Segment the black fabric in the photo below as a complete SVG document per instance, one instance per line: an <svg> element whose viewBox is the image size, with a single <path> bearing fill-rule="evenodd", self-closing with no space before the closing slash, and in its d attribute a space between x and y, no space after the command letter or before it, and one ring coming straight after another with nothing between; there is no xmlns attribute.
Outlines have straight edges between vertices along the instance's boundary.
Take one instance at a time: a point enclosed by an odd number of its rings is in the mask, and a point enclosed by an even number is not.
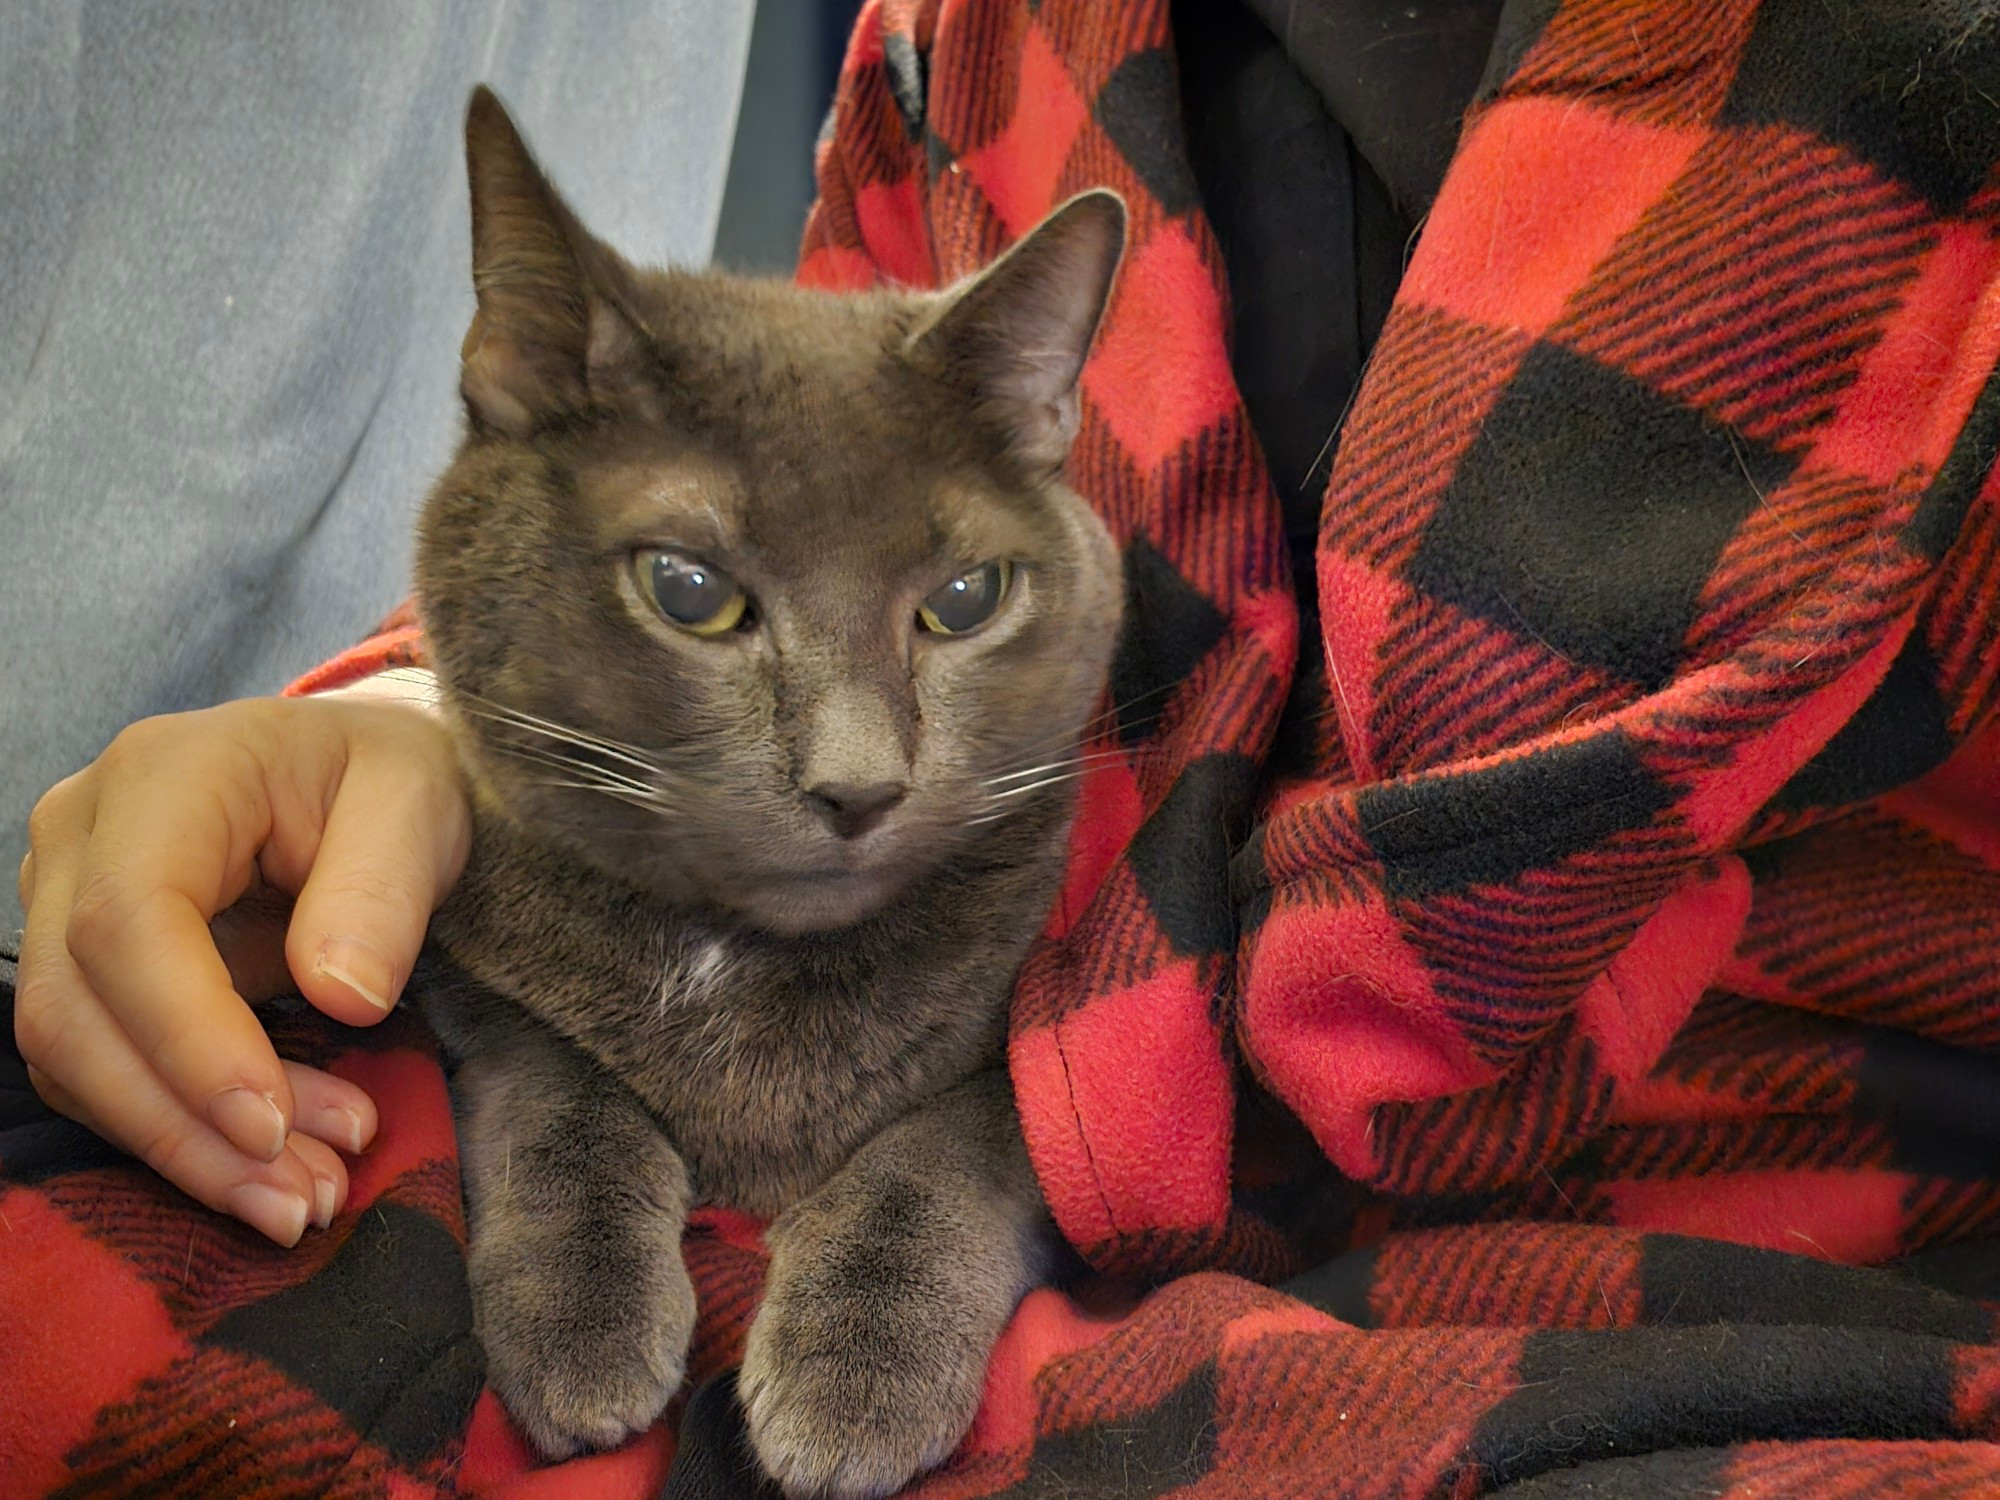
<svg viewBox="0 0 2000 1500"><path fill-rule="evenodd" d="M1418 227L1434 198L1494 41L1502 0L1176 0L1172 13L1188 150L1201 203L1222 247L1232 301L1234 373L1284 509L1292 556L1302 574L1310 568L1323 488L1337 446L1337 428L1388 311Z"/></svg>
<svg viewBox="0 0 2000 1500"><path fill-rule="evenodd" d="M1794 460L1600 362L1544 341L1531 349L1454 473L1409 568L1409 581L1432 596L1503 628L1522 628L1567 661L1589 663L1655 692L1679 669L1683 647L1720 554L1752 509L1789 477Z"/></svg>
<svg viewBox="0 0 2000 1500"><path fill-rule="evenodd" d="M1722 1438L1734 1443L1835 1438L1890 1440L1947 1439L1957 1434L1952 1373L1957 1344L1941 1339L1870 1329L1737 1325L1692 1328L1635 1328L1610 1332L1550 1330L1529 1335L1512 1376L1518 1387L1478 1422L1467 1453L1501 1485L1550 1471L1646 1451L1700 1449Z"/></svg>
<svg viewBox="0 0 2000 1500"><path fill-rule="evenodd" d="M736 1386L736 1372L732 1369L701 1384L690 1397L681 1420L675 1454L659 1500L782 1500L782 1491L759 1471L751 1450Z"/></svg>
<svg viewBox="0 0 2000 1500"><path fill-rule="evenodd" d="M1417 899L1520 879L1524 873L1593 848L1621 830L1640 827L1673 801L1672 792L1648 771L1633 741L1615 729L1448 778L1399 780L1369 786L1359 794L1359 816L1371 846L1382 864L1385 890L1398 899Z"/></svg>
<svg viewBox="0 0 2000 1500"><path fill-rule="evenodd" d="M1129 745L1149 737L1175 689L1223 635L1227 621L1211 600L1186 580L1142 533L1126 546L1123 569L1125 600L1123 632L1110 671L1110 688L1116 704L1120 738Z"/></svg>
<svg viewBox="0 0 2000 1500"><path fill-rule="evenodd" d="M483 1385L486 1359L473 1333L471 1299L462 1252L444 1225L433 1216L389 1203L363 1216L337 1254L311 1279L229 1312L201 1336L202 1343L264 1358L346 1417L352 1426L407 1464L436 1453L461 1430ZM381 1336L372 1339L328 1338L329 1328L371 1328Z"/></svg>
<svg viewBox="0 0 2000 1500"><path fill-rule="evenodd" d="M1132 840L1128 851L1134 874L1174 951L1189 956L1232 952L1238 936L1229 889L1229 855L1243 830L1216 824L1212 817L1215 807L1245 806L1257 780L1257 767L1247 756L1224 751L1194 761Z"/></svg>
<svg viewBox="0 0 2000 1500"><path fill-rule="evenodd" d="M1945 703L1937 687L1938 669L1925 636L1913 632L1875 692L1817 755L1792 776L1773 798L1771 805L1786 812L1859 803L1904 784L1941 765L1955 747Z"/></svg>
<svg viewBox="0 0 2000 1500"><path fill-rule="evenodd" d="M1386 186L1397 212L1410 221L1419 220L1435 199L1458 139L1460 118L1477 88L1495 40L1503 0L1243 0L1325 104L1377 181Z"/></svg>

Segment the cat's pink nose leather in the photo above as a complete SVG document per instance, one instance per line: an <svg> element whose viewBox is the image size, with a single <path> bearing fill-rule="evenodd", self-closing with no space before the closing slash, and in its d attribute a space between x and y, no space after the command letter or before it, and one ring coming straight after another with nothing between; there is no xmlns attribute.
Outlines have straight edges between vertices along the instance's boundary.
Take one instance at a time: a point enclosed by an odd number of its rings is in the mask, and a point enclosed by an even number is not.
<svg viewBox="0 0 2000 1500"><path fill-rule="evenodd" d="M852 840L880 823L887 813L906 798L908 787L902 782L879 782L870 784L824 783L804 790L805 799L819 817L841 838Z"/></svg>

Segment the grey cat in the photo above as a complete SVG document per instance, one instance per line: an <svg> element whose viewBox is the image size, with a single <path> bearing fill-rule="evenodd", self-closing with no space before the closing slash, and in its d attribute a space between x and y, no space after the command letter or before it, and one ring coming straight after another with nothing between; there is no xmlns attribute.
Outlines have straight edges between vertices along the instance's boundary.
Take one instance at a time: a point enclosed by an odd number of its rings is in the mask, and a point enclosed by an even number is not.
<svg viewBox="0 0 2000 1500"><path fill-rule="evenodd" d="M696 1307L679 1246L689 1208L715 1202L770 1217L771 1272L738 1383L761 1464L793 1495L880 1496L945 1458L970 1425L993 1344L1019 1298L1046 1273L1055 1240L1020 1136L1002 1051L1010 983L1058 888L1081 740L1103 693L1123 599L1118 555L1103 525L1059 477L1078 418L1076 383L1124 247L1124 206L1103 191L1072 200L980 277L948 293L817 294L777 283L633 268L587 234L542 175L496 99L480 90L467 115L477 313L462 352L468 435L423 512L417 568L418 603L477 811L471 865L436 921L420 993L455 1062L476 1316L494 1387L544 1455L615 1443L652 1422L679 1388Z"/></svg>

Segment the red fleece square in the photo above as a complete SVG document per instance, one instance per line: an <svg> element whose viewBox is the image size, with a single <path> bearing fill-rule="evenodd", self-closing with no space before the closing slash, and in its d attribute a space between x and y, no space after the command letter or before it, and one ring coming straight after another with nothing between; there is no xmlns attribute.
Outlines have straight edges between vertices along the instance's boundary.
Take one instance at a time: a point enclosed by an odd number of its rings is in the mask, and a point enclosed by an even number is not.
<svg viewBox="0 0 2000 1500"><path fill-rule="evenodd" d="M163 1304L128 1260L60 1212L38 1191L15 1189L0 1195L0 1263L0 1349L7 1374L0 1392L0 1496L30 1496L52 1492L68 1475L62 1456L91 1432L99 1409L128 1398L137 1386L189 1351ZM60 1309L60 1338L50 1314Z"/></svg>
<svg viewBox="0 0 2000 1500"><path fill-rule="evenodd" d="M1236 410L1238 398L1224 352L1224 312L1215 280L1184 223L1171 220L1129 254L1083 381L1085 392L1142 471L1153 469L1187 441ZM1177 351L1174 359L1161 358L1164 350Z"/></svg>
<svg viewBox="0 0 2000 1500"><path fill-rule="evenodd" d="M1844 396L1834 417L1813 447L1816 461L1886 486L1913 464L1933 473L1943 462L1959 425L1977 393L1977 381L1952 380L1954 373L1992 368L2000 319L1976 317L1982 298L1988 295L2000 249L1987 228L1965 222L1945 226ZM1937 411L1941 402L1955 408L1950 414Z"/></svg>
<svg viewBox="0 0 2000 1500"><path fill-rule="evenodd" d="M1673 182L1703 138L1696 133L1642 125L1573 100L1532 98L1500 105L1480 118L1463 141L1398 294L1402 304L1431 306L1492 327L1539 334L1550 326L1589 274Z"/></svg>
<svg viewBox="0 0 2000 1500"><path fill-rule="evenodd" d="M1018 237L1034 227L1055 203L1056 184L1076 136L1089 122L1089 109L1038 25L1027 25L1019 52L1016 95L1006 111L1007 125L991 142L963 156L958 165L973 178L1001 218L1011 236Z"/></svg>
<svg viewBox="0 0 2000 1500"><path fill-rule="evenodd" d="M1231 1080L1196 964L1184 961L1164 968L1136 985L1097 997L1053 1024L1038 1026L1013 1037L1011 1063L1030 1151L1043 1183L1061 1185L1049 1194L1052 1205L1082 1212L1060 1225L1073 1243L1103 1243L1119 1233L1121 1218L1159 1227L1205 1227L1221 1221L1228 1207L1227 1164L1234 1106ZM1102 1192L1106 1182L1119 1185L1116 1207Z"/></svg>

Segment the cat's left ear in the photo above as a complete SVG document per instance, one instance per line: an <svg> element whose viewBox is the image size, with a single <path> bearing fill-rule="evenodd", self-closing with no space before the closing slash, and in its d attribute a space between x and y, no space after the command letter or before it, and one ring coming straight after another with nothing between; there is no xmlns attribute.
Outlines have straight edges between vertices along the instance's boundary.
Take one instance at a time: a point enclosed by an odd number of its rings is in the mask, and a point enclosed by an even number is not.
<svg viewBox="0 0 2000 1500"><path fill-rule="evenodd" d="M1127 215L1122 198L1108 190L1093 190L1067 201L981 275L953 293L913 338L913 351L935 361L939 373L968 392L979 415L1006 434L1017 456L1032 469L1059 471L1079 423L1077 382L1104 311L1125 244Z"/></svg>
<svg viewBox="0 0 2000 1500"><path fill-rule="evenodd" d="M478 308L462 347L461 391L474 423L520 438L549 417L573 414L615 395L639 356L642 339L628 307L630 270L614 252L591 237L544 175L498 98L483 86L473 92L464 126L471 193L473 276Z"/></svg>

